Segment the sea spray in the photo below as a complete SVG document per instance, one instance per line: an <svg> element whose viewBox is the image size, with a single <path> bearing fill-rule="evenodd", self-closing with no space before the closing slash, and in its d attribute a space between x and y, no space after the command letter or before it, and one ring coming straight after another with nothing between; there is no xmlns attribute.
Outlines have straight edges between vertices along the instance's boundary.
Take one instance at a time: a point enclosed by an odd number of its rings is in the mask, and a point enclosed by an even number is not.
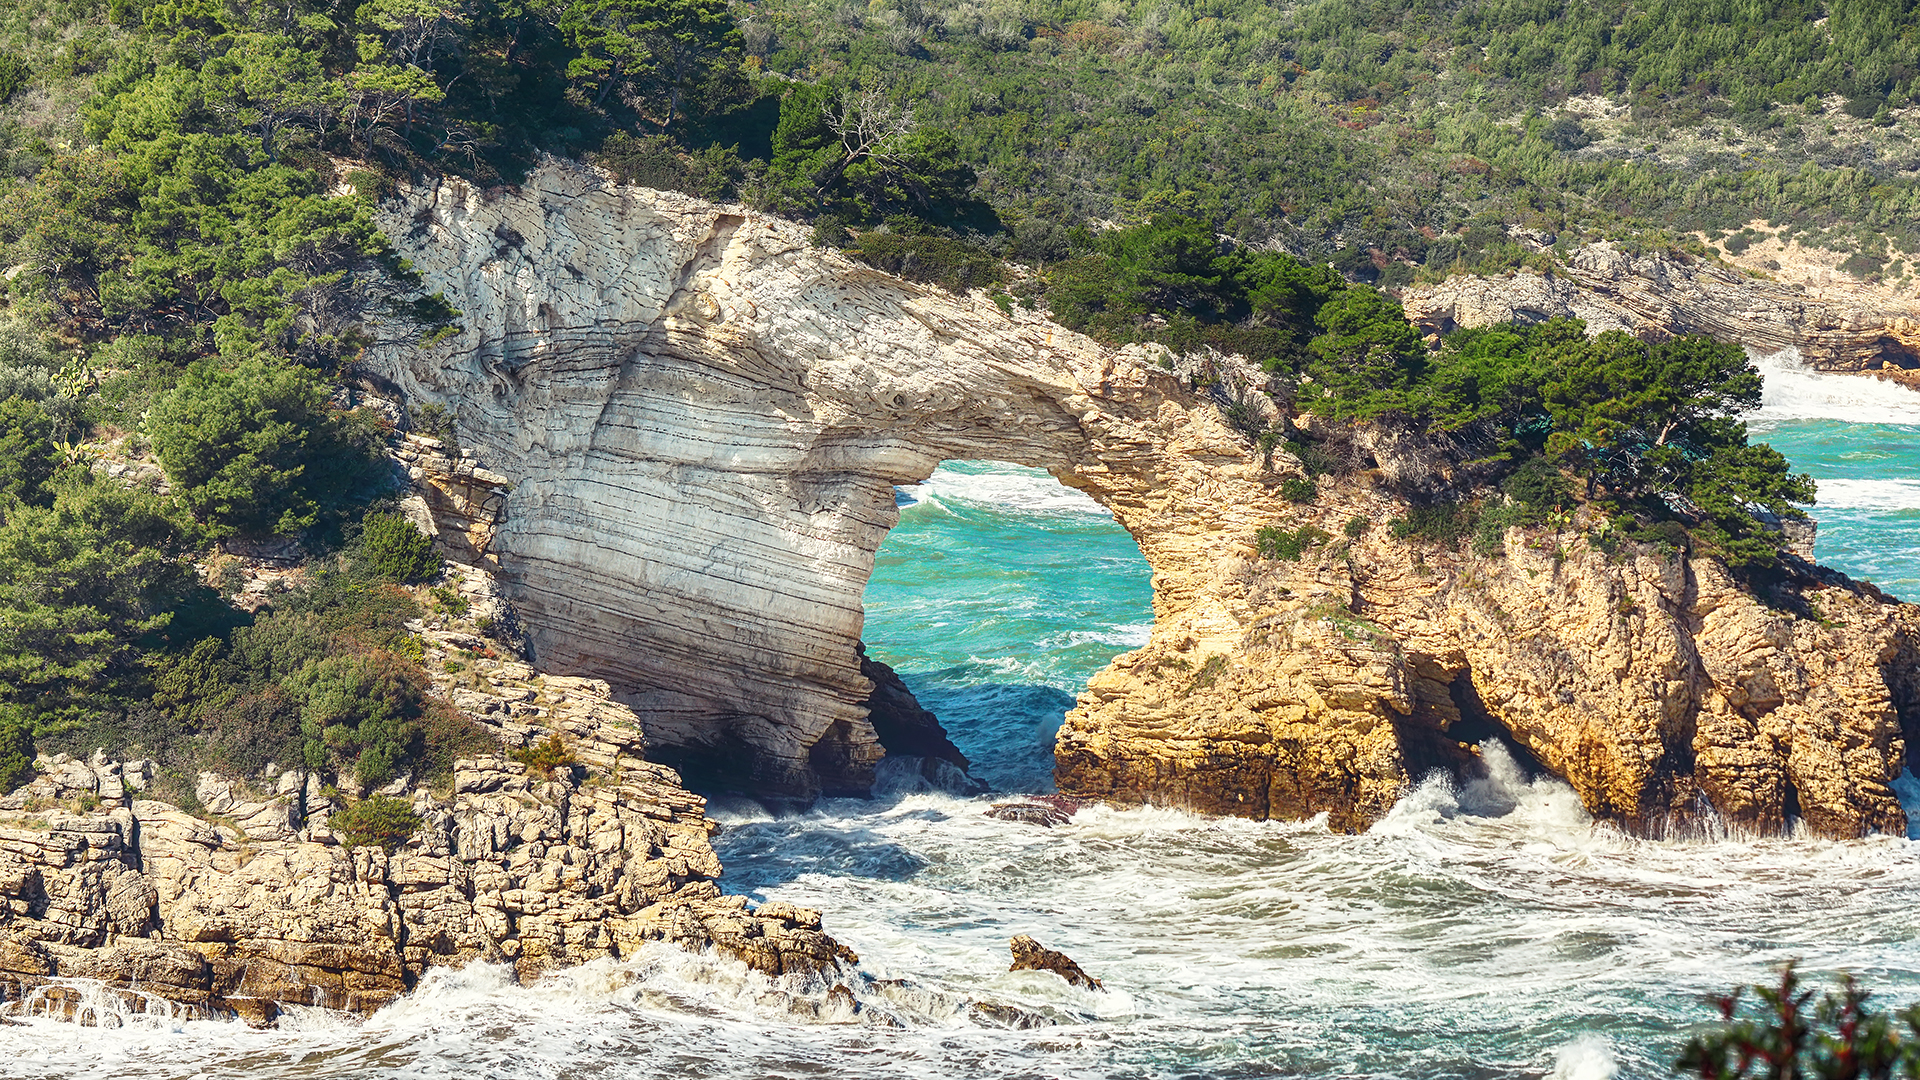
<svg viewBox="0 0 1920 1080"><path fill-rule="evenodd" d="M1747 417L1750 422L1762 425L1783 420L1825 420L1851 424L1920 425L1920 393L1897 383L1868 376L1819 372L1807 366L1796 349L1789 349L1766 355L1750 349L1748 354L1763 377L1762 407Z"/></svg>

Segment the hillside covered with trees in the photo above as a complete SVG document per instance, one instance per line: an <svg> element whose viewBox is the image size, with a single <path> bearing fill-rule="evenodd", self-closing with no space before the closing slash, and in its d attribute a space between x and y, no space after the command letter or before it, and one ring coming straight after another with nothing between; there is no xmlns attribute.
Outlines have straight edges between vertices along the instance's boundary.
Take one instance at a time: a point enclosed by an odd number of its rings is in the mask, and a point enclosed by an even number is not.
<svg viewBox="0 0 1920 1080"><path fill-rule="evenodd" d="M1037 308L1098 338L1240 353L1264 366L1282 406L1338 424L1391 423L1448 448L1480 486L1406 518L1404 535L1491 551L1489 529L1561 520L1576 500L1599 505L1610 537L1692 548L1759 575L1778 565L1777 522L1814 494L1775 452L1749 444L1737 414L1757 401L1758 379L1737 349L1691 339L1656 346L1563 323L1459 333L1430 348L1386 291L1417 276L1541 263L1584 238L1703 249L1691 230L1734 239L1751 220L1853 253L1891 277L1920 242L1909 98L1920 70L1920 13L1889 4L1755 8L1692 0L1642 8L1617 4L1322 2L1303 4L873 0L365 0L21 0L0 14L0 233L5 269L0 331L0 788L34 748L141 747L184 779L202 762L302 761L371 786L402 770L438 770L476 735L431 695L405 628L440 563L390 510L392 418L351 407L355 365L374 317L431 341L461 318L443 297L426 295L371 213L401 183L436 172L510 185L545 153L590 157L629 181L733 200L814 223L814 239L895 272ZM305 589L251 615L223 599L219 552L296 540L310 561ZM1338 451L1264 426L1229 395L1227 413L1268 456L1282 443L1313 471L1339 467ZM125 485L107 464L165 473L165 485ZM456 436L444 415L398 421Z"/></svg>

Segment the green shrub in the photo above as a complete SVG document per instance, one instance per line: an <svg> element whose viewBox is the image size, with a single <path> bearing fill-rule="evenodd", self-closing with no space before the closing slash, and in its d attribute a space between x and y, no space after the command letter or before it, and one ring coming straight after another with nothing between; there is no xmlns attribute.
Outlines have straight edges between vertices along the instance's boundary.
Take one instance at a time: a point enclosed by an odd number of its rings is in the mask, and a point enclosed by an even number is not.
<svg viewBox="0 0 1920 1080"><path fill-rule="evenodd" d="M431 700L415 724L418 734L413 763L416 769L416 780L438 785L451 778L454 762L462 758L476 758L496 752L499 744L493 733L444 701Z"/></svg>
<svg viewBox="0 0 1920 1080"><path fill-rule="evenodd" d="M507 756L512 760L524 765L531 771L550 777L556 769L574 764L577 760L570 748L566 746L558 732L552 732L545 741L533 743L510 751Z"/></svg>
<svg viewBox="0 0 1920 1080"><path fill-rule="evenodd" d="M746 176L746 167L732 148L715 146L699 151L688 151L666 135L637 135L615 131L589 159L613 172L620 183L663 190L677 191L704 199L721 200L735 197L738 183Z"/></svg>
<svg viewBox="0 0 1920 1080"><path fill-rule="evenodd" d="M227 367L206 360L190 367L175 387L155 400L148 423L150 436L181 501L218 535L292 535L317 523L322 513L344 505L378 473L378 447L370 432L327 408L327 392L312 372L252 358Z"/></svg>
<svg viewBox="0 0 1920 1080"><path fill-rule="evenodd" d="M1311 479L1340 472L1338 460L1319 445L1295 439L1286 441L1284 445L1285 449L1299 461L1302 468Z"/></svg>
<svg viewBox="0 0 1920 1080"><path fill-rule="evenodd" d="M413 583L437 576L444 562L433 548L432 540L405 518L395 514L375 513L365 517L360 544L364 556L382 576L403 583Z"/></svg>
<svg viewBox="0 0 1920 1080"><path fill-rule="evenodd" d="M1502 489L1526 511L1527 519L1524 523L1535 523L1545 520L1546 514L1570 506L1574 500L1572 486L1553 463L1543 457L1537 456L1528 459L1502 483Z"/></svg>
<svg viewBox="0 0 1920 1080"><path fill-rule="evenodd" d="M0 51L0 103L4 103L27 85L31 74L31 69L26 61L11 51Z"/></svg>
<svg viewBox="0 0 1920 1080"><path fill-rule="evenodd" d="M1474 554L1486 557L1502 554L1505 535L1509 528L1530 523L1531 518L1527 510L1517 503L1489 508L1480 513L1474 525L1471 549Z"/></svg>
<svg viewBox="0 0 1920 1080"><path fill-rule="evenodd" d="M1666 553L1685 553L1689 548L1690 538L1686 528L1680 521L1665 519L1642 526L1636 525L1626 532L1628 538L1642 544L1650 545Z"/></svg>
<svg viewBox="0 0 1920 1080"><path fill-rule="evenodd" d="M1003 267L998 259L962 241L942 236L875 231L860 233L850 254L856 258L886 272L911 280L938 285L951 291L961 292L998 283L1003 278Z"/></svg>
<svg viewBox="0 0 1920 1080"><path fill-rule="evenodd" d="M1447 547L1457 546L1460 541L1473 533L1478 521L1478 509L1454 504L1437 504L1429 506L1410 508L1406 515L1390 519L1389 530L1396 539L1419 539Z"/></svg>
<svg viewBox="0 0 1920 1080"><path fill-rule="evenodd" d="M471 603L455 589L447 586L436 586L429 591L441 609L456 617L466 615L471 608Z"/></svg>
<svg viewBox="0 0 1920 1080"><path fill-rule="evenodd" d="M54 419L39 402L19 396L10 396L0 402L0 499L13 498L26 502L44 504L52 498L47 486L60 462L59 452L53 441Z"/></svg>
<svg viewBox="0 0 1920 1080"><path fill-rule="evenodd" d="M302 756L309 769L351 768L363 785L373 786L390 779L401 766L412 760L420 747L417 721L426 710L426 674L402 655L377 650L371 653L331 655L309 662L281 683L288 696L299 705L303 741Z"/></svg>
<svg viewBox="0 0 1920 1080"><path fill-rule="evenodd" d="M0 515L0 705L15 705L33 716L37 735L81 721L103 711L116 712L144 696L145 671L140 656L171 630L180 609L202 590L185 558L185 540L165 500L70 468L55 482L52 506L15 505Z"/></svg>
<svg viewBox="0 0 1920 1080"><path fill-rule="evenodd" d="M35 754L31 721L19 712L10 711L0 717L0 794L4 794L19 786L32 773Z"/></svg>
<svg viewBox="0 0 1920 1080"><path fill-rule="evenodd" d="M1186 690L1186 694L1190 694L1197 690L1212 688L1227 668L1227 657L1222 654L1214 654L1209 656L1195 673L1193 678Z"/></svg>
<svg viewBox="0 0 1920 1080"><path fill-rule="evenodd" d="M239 777L258 776L271 763L286 767L295 765L302 760L301 710L276 687L268 687L261 691L245 695L229 704L209 710L201 724L206 761L220 772Z"/></svg>
<svg viewBox="0 0 1920 1080"><path fill-rule="evenodd" d="M1846 98L1841 109L1849 116L1858 119L1870 119L1886 105L1886 99L1877 93L1864 93Z"/></svg>
<svg viewBox="0 0 1920 1080"><path fill-rule="evenodd" d="M407 411L409 428L417 433L439 439L453 453L457 454L459 450L457 435L457 417L453 411L441 405L430 403L409 404Z"/></svg>
<svg viewBox="0 0 1920 1080"><path fill-rule="evenodd" d="M363 800L344 810L334 813L328 820L328 827L337 834L345 847L378 846L391 854L414 835L422 823L407 800L376 795Z"/></svg>
<svg viewBox="0 0 1920 1080"><path fill-rule="evenodd" d="M1282 482L1280 489L1282 496L1292 503L1312 503L1318 496L1317 486L1312 479L1289 477Z"/></svg>
<svg viewBox="0 0 1920 1080"><path fill-rule="evenodd" d="M1850 255L1839 264L1839 269L1857 278L1866 279L1878 277L1886 264L1884 259L1875 255L1859 252Z"/></svg>
<svg viewBox="0 0 1920 1080"><path fill-rule="evenodd" d="M1258 552L1261 558L1298 561L1307 550L1325 543L1331 537L1328 533L1311 525L1304 525L1295 530L1289 530L1280 526L1266 526L1257 531L1255 541Z"/></svg>
<svg viewBox="0 0 1920 1080"><path fill-rule="evenodd" d="M1371 521L1363 516L1356 516L1349 519L1342 530L1347 538L1356 540L1365 534L1371 527Z"/></svg>
<svg viewBox="0 0 1920 1080"><path fill-rule="evenodd" d="M818 247L839 249L848 246L852 241L853 237L843 221L836 216L824 215L815 221L811 234L811 242Z"/></svg>

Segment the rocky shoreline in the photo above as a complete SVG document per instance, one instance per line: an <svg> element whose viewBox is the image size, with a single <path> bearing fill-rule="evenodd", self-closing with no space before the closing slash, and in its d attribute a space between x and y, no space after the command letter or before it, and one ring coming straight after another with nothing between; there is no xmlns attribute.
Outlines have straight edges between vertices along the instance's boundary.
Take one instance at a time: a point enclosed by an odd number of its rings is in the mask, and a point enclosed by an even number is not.
<svg viewBox="0 0 1920 1080"><path fill-rule="evenodd" d="M144 796L153 773L151 763L41 759L33 781L0 802L0 1002L58 1008L80 1000L69 980L96 980L140 1010L156 999L265 1024L287 1003L369 1013L406 992L428 968L482 960L509 964L523 980L600 957L628 957L654 941L734 958L767 975L823 976L857 959L822 931L818 913L777 902L753 908L744 897L722 895L702 798L686 791L673 771L645 760L640 729L598 682L540 676L517 661L476 659L472 669L489 688L459 690L463 706L512 746L559 734L573 761L546 774L503 756L459 761L446 788L396 786L422 824L397 850L345 846L327 825L339 805L311 773L282 772L268 790L205 773L199 785L199 815Z"/></svg>
<svg viewBox="0 0 1920 1080"><path fill-rule="evenodd" d="M1261 393L1264 374L1231 358L1104 347L1025 310L911 285L812 246L797 225L679 196L617 186L588 168L551 162L517 192L481 192L449 179L389 209L391 231L430 283L469 316L461 332L429 348L397 340L374 350L361 374L376 407L438 402L456 411L464 450L409 433L395 452L413 487L401 507L455 562L444 585L461 601L409 626L442 698L496 736L500 754L461 760L438 786L402 779L379 793L406 802L420 827L397 847L346 846L328 823L350 800L299 768L240 779L202 774L188 798L156 799L152 762L42 758L34 780L0 802L0 1002L61 1008L84 978L124 996L269 1023L283 1003L369 1013L409 990L431 966L507 963L521 978L666 943L732 958L765 975L827 985L858 960L807 909L722 895L704 802L681 782L790 800L867 794L883 757L908 758L924 780L971 792L964 756L891 671L863 654L861 594L895 510L891 491L958 457L1037 465L1111 509L1155 571L1153 635L1093 679L1058 736L1061 795L1365 829L1431 768L1472 776L1493 743L1569 783L1596 818L1657 836L1713 818L1768 834L1797 819L1823 837L1905 831L1891 785L1920 739L1920 610L1802 561L1761 590L1672 545L1606 533L1586 512L1503 535L1498 554L1392 536L1386 525L1421 496L1474 482L1441 453L1375 430L1354 433L1308 500L1288 496L1283 481L1312 479L1300 456L1258 449L1224 409L1254 410L1279 433L1339 441ZM265 558L247 569L234 601L258 607L296 572ZM998 816L1045 826L1071 811L1042 802L996 809ZM511 755L558 738L563 760L542 767ZM1280 528L1297 554L1262 553L1258 537Z"/></svg>

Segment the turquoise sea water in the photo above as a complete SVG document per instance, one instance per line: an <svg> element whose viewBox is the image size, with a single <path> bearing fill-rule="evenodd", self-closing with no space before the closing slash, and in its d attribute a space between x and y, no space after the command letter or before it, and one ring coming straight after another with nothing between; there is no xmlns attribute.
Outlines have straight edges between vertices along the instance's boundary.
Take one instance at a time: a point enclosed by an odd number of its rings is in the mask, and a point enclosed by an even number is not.
<svg viewBox="0 0 1920 1080"><path fill-rule="evenodd" d="M1461 789L1429 779L1365 835L1336 836L1319 824L1212 820L1161 809L1089 809L1055 830L985 818L991 801L907 788L778 816L748 802L713 806L728 889L819 908L829 930L861 955L863 975L847 980L862 1009L795 1013L774 983L731 962L666 949L521 986L496 965L433 974L417 992L364 1023L299 1009L282 1031L119 1014L103 999L104 1030L42 1020L0 1030L0 1075L39 1078L728 1078L1216 1078L1297 1077L1605 1080L1662 1076L1685 1035L1714 1015L1707 996L1769 976L1789 958L1818 981L1849 970L1895 1005L1920 999L1920 848L1900 837L1845 842L1721 836L1655 844L1592 822L1564 784L1528 780L1497 757L1490 777ZM869 648L901 671L987 778L1009 793L1047 788L1051 734L1089 675L1116 653L1144 642L1150 618L1148 573L1130 539L1097 507L1031 469L952 462L909 491L867 594ZM1919 599L1920 397L1861 380L1814 376L1772 360L1761 432L1823 481L1821 558ZM1051 975L1007 972L1007 939L1023 932L1071 954L1108 989L1076 991ZM1017 1003L1054 1023L1010 1031L969 1019L968 1002ZM824 1004L827 987L784 987Z"/></svg>
<svg viewBox="0 0 1920 1080"><path fill-rule="evenodd" d="M1134 540L1089 498L1065 488L1043 471L985 462L949 462L926 483L897 493L901 518L880 551L865 597L868 650L900 670L922 702L937 715L961 717L958 736L981 778L1004 790L1045 790L1051 783L1053 737L1065 712L1090 676L1119 652L1146 644L1152 621L1150 574Z"/></svg>
<svg viewBox="0 0 1920 1080"><path fill-rule="evenodd" d="M1754 438L1774 444L1800 470L1810 473L1819 483L1819 502L1810 508L1820 526L1815 553L1820 562L1873 582L1901 599L1920 600L1920 393L1868 378L1813 374L1782 358L1760 361L1766 380L1764 406L1749 421Z"/></svg>

